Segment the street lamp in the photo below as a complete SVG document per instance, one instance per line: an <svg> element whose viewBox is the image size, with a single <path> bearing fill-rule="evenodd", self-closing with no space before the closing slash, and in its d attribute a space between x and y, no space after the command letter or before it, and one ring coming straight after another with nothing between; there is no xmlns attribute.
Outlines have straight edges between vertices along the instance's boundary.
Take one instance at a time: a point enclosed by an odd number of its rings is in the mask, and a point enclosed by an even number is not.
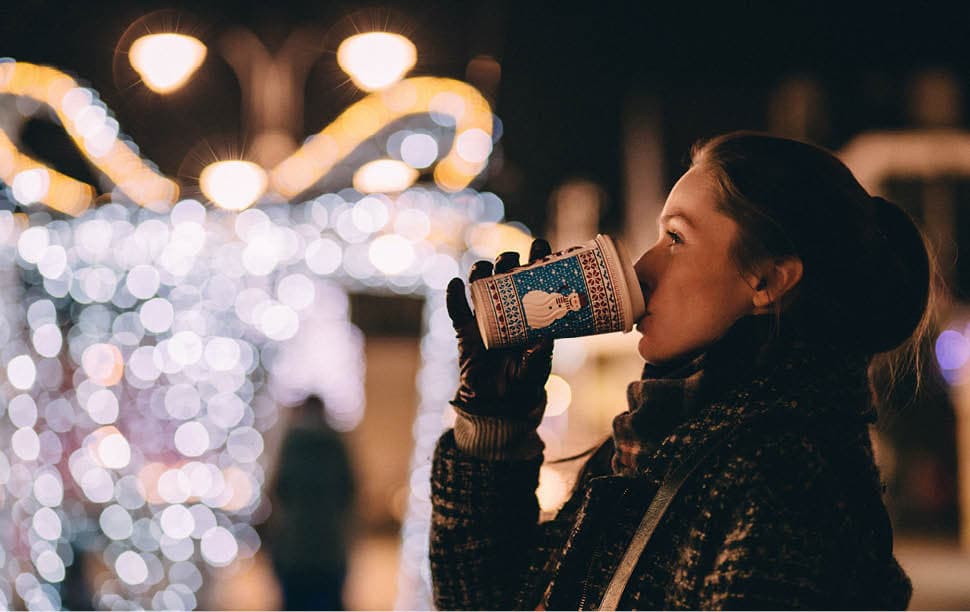
<svg viewBox="0 0 970 612"><path fill-rule="evenodd" d="M384 89L399 81L416 63L416 48L408 39L403 36L386 32L368 32L353 36L343 41L337 50L337 60L339 65L359 88L366 91L375 91Z"/></svg>
<svg viewBox="0 0 970 612"><path fill-rule="evenodd" d="M220 47L223 55L234 70L242 88L246 129L251 135L250 156L255 163L218 161L204 168L200 177L200 189L215 205L232 210L241 210L250 206L266 193L268 183L265 168L273 168L297 149L297 130L302 127L302 91L309 65L315 58L296 51L307 48L314 33L306 29L291 34L278 53L271 55L259 39L247 30L236 28L223 35ZM367 32L352 36L341 43L337 53L337 62L359 88L368 92L385 90L399 82L416 63L417 55L415 45L402 35L383 32ZM188 81L206 57L206 46L196 38L182 34L164 33L143 36L135 40L129 50L129 61L146 86L161 95L174 92ZM390 159L374 160L360 168L353 178L354 187L364 193L403 191L417 180L420 172L406 163Z"/></svg>
<svg viewBox="0 0 970 612"><path fill-rule="evenodd" d="M149 88L157 93L164 94L172 92L183 86L201 65L207 54L207 47L193 36L171 33L145 35L137 39L132 45L129 52L129 59L132 66Z"/></svg>
<svg viewBox="0 0 970 612"><path fill-rule="evenodd" d="M209 199L220 207L229 210L244 210L257 201L265 192L267 185L267 179L266 172L259 166L251 162L243 161L221 161L206 166L201 173L199 180L201 190Z"/></svg>

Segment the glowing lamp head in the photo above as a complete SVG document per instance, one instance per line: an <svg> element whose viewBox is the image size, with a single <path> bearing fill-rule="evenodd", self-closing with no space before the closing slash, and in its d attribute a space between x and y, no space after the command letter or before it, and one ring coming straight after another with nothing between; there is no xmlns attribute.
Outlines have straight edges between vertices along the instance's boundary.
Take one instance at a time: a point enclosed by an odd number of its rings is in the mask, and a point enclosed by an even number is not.
<svg viewBox="0 0 970 612"><path fill-rule="evenodd" d="M129 52L129 59L132 66L147 86L157 93L169 93L181 87L201 65L206 56L207 50L206 46L196 38L182 34L167 33L149 35L138 38L132 45Z"/></svg>
<svg viewBox="0 0 970 612"><path fill-rule="evenodd" d="M351 78L358 87L366 91L374 91L384 89L396 83L415 65L417 56L416 49L412 42L401 35L384 32L370 32L355 35L343 41L337 50L337 60L339 65Z"/></svg>
<svg viewBox="0 0 970 612"><path fill-rule="evenodd" d="M356 190L362 193L395 193L403 191L412 185L417 179L419 175L418 171L403 162L389 159L380 159L368 163L359 168L353 177L353 185Z"/></svg>
<svg viewBox="0 0 970 612"><path fill-rule="evenodd" d="M259 166L251 162L243 161L223 161L211 164L204 168L199 179L201 189L208 199L220 207L229 210L242 210L247 208L257 201L265 192L267 187L267 176L265 171Z"/></svg>

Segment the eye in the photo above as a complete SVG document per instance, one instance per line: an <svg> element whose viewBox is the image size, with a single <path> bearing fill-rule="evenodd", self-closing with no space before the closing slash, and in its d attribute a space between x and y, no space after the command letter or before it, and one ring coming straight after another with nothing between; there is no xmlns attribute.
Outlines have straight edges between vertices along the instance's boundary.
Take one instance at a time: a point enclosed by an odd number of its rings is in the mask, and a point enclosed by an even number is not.
<svg viewBox="0 0 970 612"><path fill-rule="evenodd" d="M671 242L671 246L675 244L682 244L683 240L680 235L673 231L667 230L666 233L669 238L670 238Z"/></svg>

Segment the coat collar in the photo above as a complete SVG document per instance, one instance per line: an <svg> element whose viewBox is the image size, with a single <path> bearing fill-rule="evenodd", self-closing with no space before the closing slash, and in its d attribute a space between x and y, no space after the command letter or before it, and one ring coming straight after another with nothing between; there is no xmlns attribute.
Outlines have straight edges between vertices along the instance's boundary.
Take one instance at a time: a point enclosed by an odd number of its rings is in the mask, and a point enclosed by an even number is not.
<svg viewBox="0 0 970 612"><path fill-rule="evenodd" d="M704 352L661 367L646 365L642 379L628 386L629 409L615 418L613 438L616 449L612 463L614 474L628 476L663 473L662 468L683 457L687 451L715 435L742 422L770 416L792 421L839 422L873 422L875 418L868 381L868 358L834 345L808 341L791 333L778 333L774 339L769 316L749 316L738 321L726 335Z"/></svg>

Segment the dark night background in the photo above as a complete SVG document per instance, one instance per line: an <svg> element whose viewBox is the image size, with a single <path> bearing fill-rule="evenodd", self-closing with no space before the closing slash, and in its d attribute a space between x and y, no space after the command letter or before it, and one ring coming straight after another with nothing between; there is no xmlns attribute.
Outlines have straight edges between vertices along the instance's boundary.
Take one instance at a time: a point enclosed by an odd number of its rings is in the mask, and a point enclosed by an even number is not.
<svg viewBox="0 0 970 612"><path fill-rule="evenodd" d="M970 9L960 3L625 2L521 2L493 0L352 2L272 0L266 2L192 1L56 2L0 0L0 56L61 68L99 92L126 133L165 174L193 184L197 158L241 151L247 144L242 130L240 84L215 47L220 33L237 24L254 31L272 52L296 26L318 28L317 43L306 51L316 57L306 81L303 136L316 133L362 95L335 62L339 42L358 31L381 29L403 33L418 46L418 64L410 74L466 78L469 61L482 54L496 58L502 74L491 100L504 132L481 190L495 191L505 201L507 219L524 223L537 234L545 233L550 196L564 181L583 177L602 187L605 194L599 229L610 234L622 228L627 185L624 146L630 130L625 121L631 106L650 98L661 128L664 186L669 188L682 173L692 144L703 138L738 129L769 130L771 100L784 80L805 75L824 91L825 121L812 134L817 143L837 151L855 136L868 131L939 127L969 129ZM952 537L957 531L955 416L939 377L929 380L919 409L899 410L886 425L903 467L889 493L897 496L894 524L905 530ZM133 22L154 11L165 11L179 31L195 35L209 46L207 59L188 85L163 97L132 81L124 35ZM930 126L914 121L911 84L918 75L934 70L947 71L962 90L955 124ZM63 171L95 185L97 180L59 127L34 119L24 132L25 145ZM355 294L352 309L361 327L417 337L422 304L402 299L390 324L387 305ZM970 244L970 179L945 176L954 197L954 242ZM926 184L905 179L886 186L889 197L917 214ZM953 294L965 304L970 300L970 258L954 259Z"/></svg>
<svg viewBox="0 0 970 612"><path fill-rule="evenodd" d="M187 178L183 162L201 143L239 150L240 88L229 66L210 43L223 29L238 24L253 29L272 50L294 26L310 24L320 28L320 56L311 70L306 89L305 134L313 134L361 95L336 65L336 46L356 28L383 27L407 34L419 47L418 65L412 73L464 78L467 61L482 53L498 58L503 70L494 109L504 124L501 167L484 186L504 196L509 217L542 232L549 193L567 177L586 177L604 186L608 198L601 225L608 231L620 224L622 205L622 115L628 96L645 92L660 100L669 185L675 180L691 144L698 138L737 128L764 129L768 92L785 75L809 74L827 86L830 119L821 144L835 148L860 131L901 127L907 118L900 84L914 70L941 66L962 75L970 63L970 11L921 4L715 3L525 3L490 1L444 2L298 2L240 3L206 0L199 2L5 2L0 9L0 56L54 65L72 73L99 91L125 130L167 174ZM159 9L174 9L181 30L192 32L211 45L206 61L189 86L163 98L125 81L126 58L115 50L127 27L139 17ZM88 170L53 125L33 121L24 140L70 174L84 178Z"/></svg>

